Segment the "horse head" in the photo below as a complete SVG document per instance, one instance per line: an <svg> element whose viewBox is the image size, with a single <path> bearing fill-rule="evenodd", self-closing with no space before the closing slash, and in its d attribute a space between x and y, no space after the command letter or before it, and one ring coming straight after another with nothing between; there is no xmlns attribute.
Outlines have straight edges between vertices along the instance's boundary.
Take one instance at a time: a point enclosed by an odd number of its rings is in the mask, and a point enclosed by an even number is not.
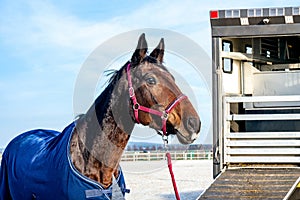
<svg viewBox="0 0 300 200"><path fill-rule="evenodd" d="M158 131L162 131L164 135L175 134L180 142L183 144L189 144L196 140L200 131L201 123L200 119L190 100L184 95L176 84L174 78L164 65L163 60L165 48L164 39L162 38L157 46L150 55L147 55L148 46L145 38L145 34L142 34L139 39L137 47L132 56L131 61L127 65L127 74L129 93L131 100L131 115L135 122L148 126Z"/></svg>

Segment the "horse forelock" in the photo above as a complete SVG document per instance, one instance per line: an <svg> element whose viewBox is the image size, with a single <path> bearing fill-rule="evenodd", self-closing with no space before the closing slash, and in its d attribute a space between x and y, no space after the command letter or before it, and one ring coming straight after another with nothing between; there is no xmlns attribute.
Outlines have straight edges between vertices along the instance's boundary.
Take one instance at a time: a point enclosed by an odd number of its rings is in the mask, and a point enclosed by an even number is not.
<svg viewBox="0 0 300 200"><path fill-rule="evenodd" d="M162 64L164 63L159 63L156 58L155 58L151 56L147 56L143 59L142 63L147 62L153 64L158 67L169 73L170 73L168 69Z"/></svg>
<svg viewBox="0 0 300 200"><path fill-rule="evenodd" d="M117 81L121 78L123 70L125 69L130 62L129 60L125 65L124 65L118 70L108 70L104 72L106 72L106 76L112 76L109 79L108 83L108 87L111 86L115 85ZM146 62L153 64L158 67L162 69L170 74L169 70L162 64L164 63L159 63L156 58L150 56L146 56L142 61L140 64L136 65L131 63L133 68L137 67L141 64L145 63Z"/></svg>

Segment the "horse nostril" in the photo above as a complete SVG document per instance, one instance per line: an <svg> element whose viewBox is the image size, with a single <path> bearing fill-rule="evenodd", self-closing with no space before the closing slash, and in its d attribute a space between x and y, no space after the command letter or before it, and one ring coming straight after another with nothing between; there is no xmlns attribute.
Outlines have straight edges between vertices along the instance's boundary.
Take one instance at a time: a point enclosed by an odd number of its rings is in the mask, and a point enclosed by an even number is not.
<svg viewBox="0 0 300 200"><path fill-rule="evenodd" d="M187 121L187 130L191 133L198 133L200 130L201 123L199 119L193 117L189 117Z"/></svg>

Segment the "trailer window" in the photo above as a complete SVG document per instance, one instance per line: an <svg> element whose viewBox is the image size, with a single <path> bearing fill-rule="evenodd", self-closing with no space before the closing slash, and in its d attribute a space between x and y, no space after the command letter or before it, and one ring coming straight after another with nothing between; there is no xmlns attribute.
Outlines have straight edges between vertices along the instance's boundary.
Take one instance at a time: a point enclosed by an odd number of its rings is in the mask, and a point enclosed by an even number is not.
<svg viewBox="0 0 300 200"><path fill-rule="evenodd" d="M233 60L229 58L223 58L222 60L223 68L223 72L228 73L232 73L232 70ZM225 52L232 52L233 50L233 46L231 41L223 41L222 44L222 50Z"/></svg>

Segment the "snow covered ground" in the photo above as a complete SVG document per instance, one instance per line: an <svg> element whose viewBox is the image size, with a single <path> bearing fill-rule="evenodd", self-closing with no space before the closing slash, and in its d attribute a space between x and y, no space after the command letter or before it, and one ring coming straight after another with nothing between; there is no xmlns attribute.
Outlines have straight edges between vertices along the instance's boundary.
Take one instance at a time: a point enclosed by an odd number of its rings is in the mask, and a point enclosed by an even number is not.
<svg viewBox="0 0 300 200"><path fill-rule="evenodd" d="M125 162L121 162L121 164L124 174L127 186L131 190L129 194L126 195L126 199L129 200L168 200L175 199L175 197L171 180L166 161L145 161ZM179 192L182 200L195 200L201 193L204 190L213 182L212 173L212 160L181 160L179 161L173 161L173 169Z"/></svg>

